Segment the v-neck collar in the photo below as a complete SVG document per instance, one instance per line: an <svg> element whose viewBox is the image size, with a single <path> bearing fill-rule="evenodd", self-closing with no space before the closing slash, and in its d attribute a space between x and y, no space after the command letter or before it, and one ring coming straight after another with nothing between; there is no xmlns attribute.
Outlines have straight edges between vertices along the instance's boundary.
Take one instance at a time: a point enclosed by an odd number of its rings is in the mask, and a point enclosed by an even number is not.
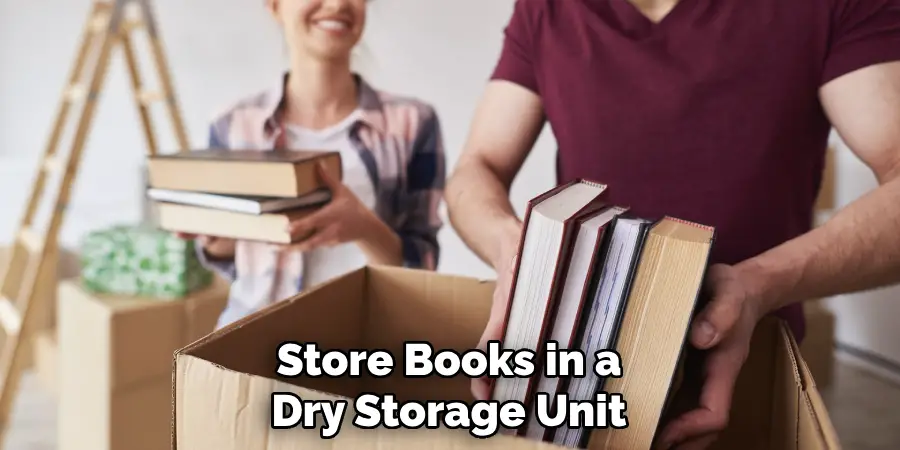
<svg viewBox="0 0 900 450"><path fill-rule="evenodd" d="M629 33L640 38L652 36L663 31L682 18L694 5L697 0L678 0L671 10L658 21L654 21L650 18L635 5L628 0L607 0L609 7Z"/></svg>

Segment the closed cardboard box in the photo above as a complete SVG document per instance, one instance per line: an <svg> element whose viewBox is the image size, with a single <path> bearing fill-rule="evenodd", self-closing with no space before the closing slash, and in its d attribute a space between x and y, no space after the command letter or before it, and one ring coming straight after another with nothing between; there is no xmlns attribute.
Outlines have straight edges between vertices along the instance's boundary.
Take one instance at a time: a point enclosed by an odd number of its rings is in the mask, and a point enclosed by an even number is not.
<svg viewBox="0 0 900 450"><path fill-rule="evenodd" d="M369 267L350 273L296 297L277 304L210 335L179 351L175 356L172 448L177 450L400 449L555 449L560 447L521 438L499 435L486 439L473 438L467 430L442 428L411 430L378 428L365 430L352 425L354 398L363 393L395 394L398 401L455 400L471 401L468 377L403 378L403 352L404 341L428 341L437 349L464 351L475 346L488 318L493 283L414 270ZM827 450L839 448L831 422L814 383L785 324L769 318L758 327L751 353L738 382L729 426L716 449ZM276 348L285 341L316 344L323 349L384 349L395 355L394 373L388 377L319 377L277 378ZM346 400L350 402L339 434L331 439L321 439L319 429L272 429L272 392L293 392L305 400Z"/></svg>
<svg viewBox="0 0 900 450"><path fill-rule="evenodd" d="M60 450L156 450L168 447L170 439L172 355L176 350L213 331L217 319L227 300L228 285L218 278L212 286L180 300L168 301L94 294L82 288L77 279L62 281L59 287L59 322L58 331L59 353L59 429L58 438Z"/></svg>

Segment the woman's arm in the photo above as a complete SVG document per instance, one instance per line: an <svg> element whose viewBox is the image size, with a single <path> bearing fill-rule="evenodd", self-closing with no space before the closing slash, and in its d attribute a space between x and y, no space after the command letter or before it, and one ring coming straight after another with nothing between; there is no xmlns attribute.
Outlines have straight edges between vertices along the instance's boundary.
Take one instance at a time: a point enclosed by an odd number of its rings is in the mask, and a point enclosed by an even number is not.
<svg viewBox="0 0 900 450"><path fill-rule="evenodd" d="M376 265L383 265L398 266L403 264L403 244L399 236L373 213L370 212L369 226L363 228L363 237L358 241L359 248L364 252L369 263Z"/></svg>

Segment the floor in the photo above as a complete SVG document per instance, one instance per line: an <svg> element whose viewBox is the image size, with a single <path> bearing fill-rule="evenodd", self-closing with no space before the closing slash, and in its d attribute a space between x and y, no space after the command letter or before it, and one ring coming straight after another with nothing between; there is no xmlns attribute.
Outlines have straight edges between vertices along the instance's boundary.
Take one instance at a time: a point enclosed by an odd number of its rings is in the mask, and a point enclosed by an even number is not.
<svg viewBox="0 0 900 450"><path fill-rule="evenodd" d="M845 450L879 450L900 449L900 387L852 366L839 363L836 369L834 386L821 392L828 404L832 420ZM53 396L41 386L35 377L27 376L24 380L9 432L7 450L56 450L56 429L55 402Z"/></svg>

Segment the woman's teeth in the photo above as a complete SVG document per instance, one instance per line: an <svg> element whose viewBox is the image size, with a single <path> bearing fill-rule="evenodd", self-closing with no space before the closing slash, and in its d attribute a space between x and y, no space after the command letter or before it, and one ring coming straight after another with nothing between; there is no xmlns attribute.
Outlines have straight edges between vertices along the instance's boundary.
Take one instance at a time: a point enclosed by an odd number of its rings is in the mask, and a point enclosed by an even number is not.
<svg viewBox="0 0 900 450"><path fill-rule="evenodd" d="M348 24L344 22L336 20L321 20L317 22L317 26L323 29L327 30L331 30L338 31L345 30L349 28Z"/></svg>

